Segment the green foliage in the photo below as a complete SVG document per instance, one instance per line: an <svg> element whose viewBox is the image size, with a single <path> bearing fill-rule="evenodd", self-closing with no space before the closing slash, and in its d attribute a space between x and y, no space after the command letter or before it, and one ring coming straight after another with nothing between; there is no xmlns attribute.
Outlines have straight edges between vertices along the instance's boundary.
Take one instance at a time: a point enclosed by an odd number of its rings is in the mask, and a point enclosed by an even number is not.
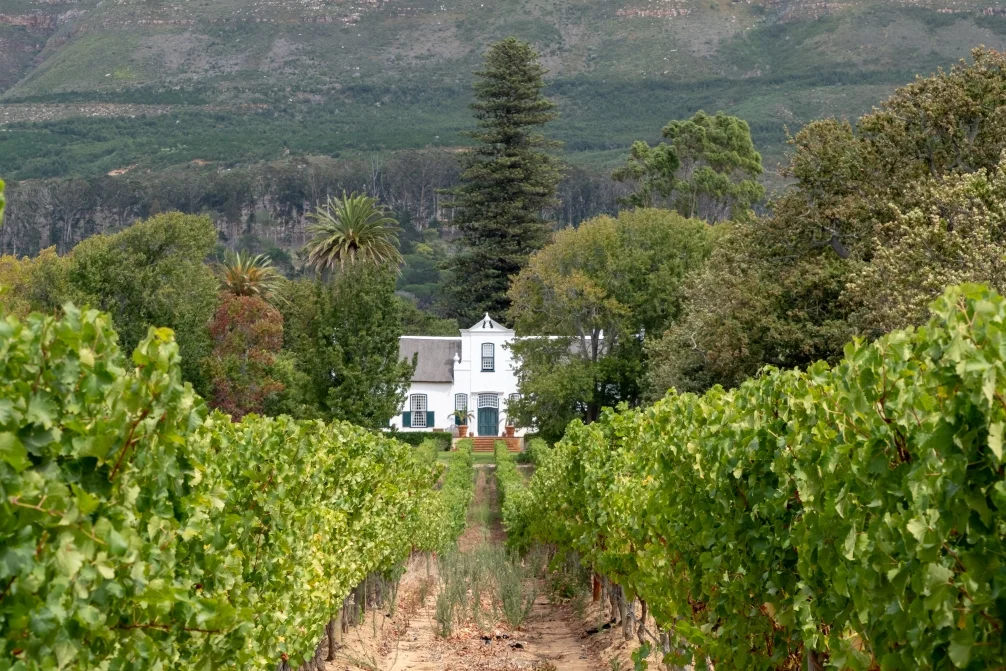
<svg viewBox="0 0 1006 671"><path fill-rule="evenodd" d="M646 363L641 341L647 334L659 334L680 316L683 295L682 281L688 272L702 265L711 248L711 228L703 222L664 210L640 209L620 213L618 218L600 217L556 234L552 243L533 256L511 287L511 318L518 332L557 337L522 339L512 344L521 394L511 409L522 426L534 426L546 438L558 438L569 421L577 416L591 422L603 406L638 402L641 392L639 381L645 374Z"/></svg>
<svg viewBox="0 0 1006 671"><path fill-rule="evenodd" d="M537 437L531 438L525 434L525 439L526 445L525 452L529 457L530 463L535 464L542 463L552 449L545 440Z"/></svg>
<svg viewBox="0 0 1006 671"><path fill-rule="evenodd" d="M509 38L491 46L485 57L484 69L477 72L474 87L476 102L471 105L479 129L467 134L479 144L463 153L460 184L452 193L454 200L449 206L457 208L453 223L461 232L456 255L449 260L450 278L444 286L449 313L467 323L473 323L486 312L501 317L510 305L507 293L511 278L524 267L529 256L546 244L549 229L541 213L556 204L555 194L561 176L555 160L545 151L556 144L545 139L539 129L555 117L554 104L542 96L544 68L538 63L538 55L528 43Z"/></svg>
<svg viewBox="0 0 1006 671"><path fill-rule="evenodd" d="M7 313L23 318L33 311L39 311L50 314L59 310L69 293L65 259L58 256L54 247L42 250L33 258L26 257L19 259L10 255L0 256L0 285L6 289L0 293L0 303Z"/></svg>
<svg viewBox="0 0 1006 671"><path fill-rule="evenodd" d="M401 303L394 297L394 274L391 269L356 263L332 277L329 282L303 280L288 283L279 309L283 312L285 349L295 358L290 378L282 381L288 388L275 410L300 416L340 419L375 429L386 427L391 417L399 413L416 363L399 359L399 338L403 333Z"/></svg>
<svg viewBox="0 0 1006 671"><path fill-rule="evenodd" d="M287 656L295 667L313 654L322 631L349 592L371 572L387 570L406 557L433 474L417 466L408 447L356 426L253 417L234 424L227 416L211 413L182 379L177 346L169 329L151 329L128 360L120 351L109 315L66 305L62 319L34 314L23 322L9 315L0 320L5 346L0 357L0 509L0 655L5 669L171 668L270 669Z"/></svg>
<svg viewBox="0 0 1006 671"><path fill-rule="evenodd" d="M225 255L225 260L218 269L220 280L221 290L237 296L254 296L266 298L276 291L283 277L274 266L268 256L260 254L254 256L240 251L234 252L228 250Z"/></svg>
<svg viewBox="0 0 1006 671"><path fill-rule="evenodd" d="M772 216L733 226L709 261L686 285L686 316L660 340L650 343L652 396L658 397L671 387L684 391L702 391L717 383L732 387L767 364L781 367L806 366L818 360L837 361L848 338L857 332L874 336L885 330L921 323L926 317L925 307L949 282L980 281L1000 287L1002 280L997 254L1003 236L995 204L1000 158L1006 146L1006 114L999 102L1006 93L1006 57L997 51L977 49L972 61L898 89L883 105L854 124L831 119L809 123L790 140L794 150L785 174L796 182L772 204Z"/></svg>
<svg viewBox="0 0 1006 671"><path fill-rule="evenodd" d="M413 537L413 547L417 550L427 552L445 553L456 546L457 540L465 529L469 507L474 497L473 443L471 439L465 439L458 442L456 450L451 452L440 490L420 501L419 526ZM424 441L424 445L436 447L431 441ZM433 467L440 468L434 460Z"/></svg>
<svg viewBox="0 0 1006 671"><path fill-rule="evenodd" d="M700 111L687 121L672 121L663 128L662 135L671 141L651 148L645 141L634 142L625 165L613 172L613 179L637 183L636 191L624 199L627 204L639 207L654 207L665 203L687 218L695 217L714 223L727 219L739 220L749 218L752 207L764 197L764 189L757 181L763 170L761 156L755 149L747 122L719 111L714 117Z"/></svg>
<svg viewBox="0 0 1006 671"><path fill-rule="evenodd" d="M417 307L415 303L408 299L399 296L395 298L400 302L403 315L403 333L407 335L436 336L458 336L460 328L456 319L446 318L439 318Z"/></svg>
<svg viewBox="0 0 1006 671"><path fill-rule="evenodd" d="M433 467L437 462L438 453L441 451L440 446L437 441L430 439L425 439L413 450L416 456L422 464L429 467Z"/></svg>
<svg viewBox="0 0 1006 671"><path fill-rule="evenodd" d="M214 249L216 233L210 218L172 213L154 216L115 234L94 236L83 241L66 258L69 296L75 303L88 305L107 311L111 314L123 348L129 351L136 347L151 326L164 326L176 331L184 376L200 391L207 390L201 362L210 354L211 344L206 326L212 318L216 304L218 280L204 261Z"/></svg>
<svg viewBox="0 0 1006 671"><path fill-rule="evenodd" d="M802 664L811 651L832 667L854 669L986 669L999 664L1004 655L1002 599L1006 591L1002 570L1006 500L1002 431L1006 418L1002 397L1006 368L1006 299L979 285L950 288L932 307L932 318L921 328L896 331L873 343L852 341L838 365L815 364L807 372L770 370L730 392L716 387L703 396L671 393L648 409L607 412L594 425L571 424L563 441L538 464L530 486L529 530L516 531L579 552L592 567L646 601L661 628L672 628L684 641L675 663L696 663L708 657L717 668L769 670Z"/></svg>
<svg viewBox="0 0 1006 671"><path fill-rule="evenodd" d="M506 542L508 547L522 554L530 549L531 539L526 532L530 526L526 516L531 513L528 504L528 495L523 476L516 470L516 460L504 441L496 441L494 446L495 474L503 524L506 529L513 530L513 534L508 533Z"/></svg>
<svg viewBox="0 0 1006 671"><path fill-rule="evenodd" d="M329 198L324 206L320 206L308 216L315 222L307 228L312 237L305 247L308 265L320 273L332 272L338 265L340 271L345 270L346 264L352 265L357 263L392 266L396 269L404 262L398 248L398 224L375 199L364 194L353 193L347 196L345 191L341 198Z"/></svg>
<svg viewBox="0 0 1006 671"><path fill-rule="evenodd" d="M969 282L982 282L1001 292L1006 291L1006 162L1005 155L991 173L983 168L973 173L921 179L910 190L911 209L906 211L893 204L891 218L875 227L876 248L870 261L854 270L845 289L845 299L857 309L852 318L867 334L878 334L909 324L920 324L926 319L930 300L947 286Z"/></svg>

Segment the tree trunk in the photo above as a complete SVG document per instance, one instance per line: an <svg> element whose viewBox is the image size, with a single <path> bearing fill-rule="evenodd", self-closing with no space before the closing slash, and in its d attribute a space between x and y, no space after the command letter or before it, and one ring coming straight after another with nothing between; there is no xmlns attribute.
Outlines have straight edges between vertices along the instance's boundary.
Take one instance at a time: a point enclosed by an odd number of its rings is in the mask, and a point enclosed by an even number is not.
<svg viewBox="0 0 1006 671"><path fill-rule="evenodd" d="M601 581L596 574L592 574L592 602L597 603L601 598L602 585Z"/></svg>
<svg viewBox="0 0 1006 671"><path fill-rule="evenodd" d="M645 643L645 628L648 611L648 606L646 601L640 598L641 610L641 614L636 633L638 641L641 645Z"/></svg>
<svg viewBox="0 0 1006 671"><path fill-rule="evenodd" d="M355 605L354 624L358 625L362 622L366 615L366 581L365 581L359 585L355 591L354 598Z"/></svg>
<svg viewBox="0 0 1006 671"><path fill-rule="evenodd" d="M325 661L335 661L336 639L336 631L337 627L336 620L333 616L326 626L326 632L328 644L328 653Z"/></svg>
<svg viewBox="0 0 1006 671"><path fill-rule="evenodd" d="M611 615L610 619L612 623L618 622L622 613L620 609L620 587L612 582L609 591L609 603L611 610Z"/></svg>
<svg viewBox="0 0 1006 671"><path fill-rule="evenodd" d="M823 671L823 666L818 656L817 652L808 648L805 648L805 671Z"/></svg>
<svg viewBox="0 0 1006 671"><path fill-rule="evenodd" d="M623 634L625 641L631 640L635 632L635 626L636 622L635 615L635 598L629 600L625 598L624 589L621 590L620 609L622 614Z"/></svg>

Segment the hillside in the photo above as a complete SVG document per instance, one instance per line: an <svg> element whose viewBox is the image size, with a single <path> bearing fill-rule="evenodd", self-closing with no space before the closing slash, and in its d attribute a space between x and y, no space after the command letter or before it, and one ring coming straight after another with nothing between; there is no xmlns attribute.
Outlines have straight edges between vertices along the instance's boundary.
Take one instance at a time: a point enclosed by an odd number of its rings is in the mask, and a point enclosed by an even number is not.
<svg viewBox="0 0 1006 671"><path fill-rule="evenodd" d="M134 166L156 168L199 160L235 164L302 154L322 154L459 144L457 131L467 125L470 76L487 44L510 33L535 42L550 72L550 95L559 103L562 116L553 129L575 162L609 164L636 138L655 139L667 119L684 117L699 109L723 109L748 119L770 163L780 157L785 130L818 116L861 114L898 84L963 57L977 44L1006 48L1006 2L999 0L847 0L840 2L797 0L496 0L28 0L4 0L0 24L0 174L15 179L101 174Z"/></svg>

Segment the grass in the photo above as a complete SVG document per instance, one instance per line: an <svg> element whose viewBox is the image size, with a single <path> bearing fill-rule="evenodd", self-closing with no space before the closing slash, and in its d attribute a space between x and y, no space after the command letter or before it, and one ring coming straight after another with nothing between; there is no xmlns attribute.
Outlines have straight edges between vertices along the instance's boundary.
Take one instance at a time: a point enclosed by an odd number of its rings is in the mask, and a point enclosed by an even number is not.
<svg viewBox="0 0 1006 671"><path fill-rule="evenodd" d="M489 453L475 452L473 455L473 463L476 465L485 465L494 463L493 454ZM449 463L451 453L448 451L442 451L437 453L437 460L441 463Z"/></svg>

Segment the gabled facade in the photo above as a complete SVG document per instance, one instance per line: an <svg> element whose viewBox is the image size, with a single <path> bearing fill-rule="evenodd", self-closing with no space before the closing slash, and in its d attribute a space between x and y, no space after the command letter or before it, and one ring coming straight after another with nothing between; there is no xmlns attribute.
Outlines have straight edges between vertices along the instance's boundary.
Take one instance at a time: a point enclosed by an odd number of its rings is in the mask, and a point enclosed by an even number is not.
<svg viewBox="0 0 1006 671"><path fill-rule="evenodd" d="M518 392L512 354L508 346L515 338L514 331L498 323L487 314L469 329L462 329L458 337L403 336L400 340L400 357L409 360L418 354L418 362L404 406L399 414L390 421L392 426L403 431L453 430L456 425L454 411L459 410L473 413L468 422L469 436L502 436L507 423L506 402Z"/></svg>

